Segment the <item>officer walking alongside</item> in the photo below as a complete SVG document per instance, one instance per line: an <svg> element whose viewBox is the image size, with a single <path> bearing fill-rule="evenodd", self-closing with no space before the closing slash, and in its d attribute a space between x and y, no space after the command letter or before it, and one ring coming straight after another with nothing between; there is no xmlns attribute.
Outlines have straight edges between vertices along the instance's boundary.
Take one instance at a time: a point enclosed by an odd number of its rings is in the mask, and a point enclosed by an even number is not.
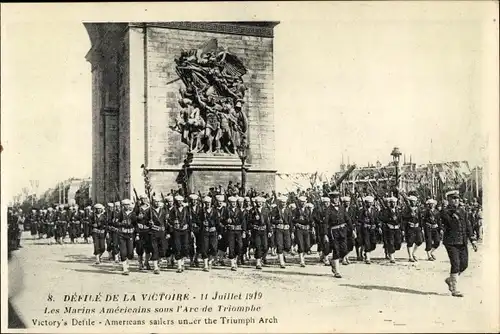
<svg viewBox="0 0 500 334"><path fill-rule="evenodd" d="M468 265L468 241L470 241L474 250L477 251L477 247L476 242L473 236L473 230L470 222L467 218L465 210L459 207L460 198L458 189L447 193L446 195L449 201L448 207L444 209L441 217L443 226L443 244L445 245L451 265L450 275L445 281L452 295L456 297L463 297L463 295L458 289L458 281L459 275L467 269Z"/></svg>

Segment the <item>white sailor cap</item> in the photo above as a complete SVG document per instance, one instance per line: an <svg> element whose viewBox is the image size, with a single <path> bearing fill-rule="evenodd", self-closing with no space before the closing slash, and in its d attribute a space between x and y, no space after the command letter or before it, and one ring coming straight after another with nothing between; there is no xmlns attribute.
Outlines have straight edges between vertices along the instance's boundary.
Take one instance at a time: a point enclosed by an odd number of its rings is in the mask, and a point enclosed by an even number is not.
<svg viewBox="0 0 500 334"><path fill-rule="evenodd" d="M227 199L231 202L236 202L237 200L237 198L233 196L231 196Z"/></svg>
<svg viewBox="0 0 500 334"><path fill-rule="evenodd" d="M118 201L114 203L114 206L119 206L121 204L120 201Z"/></svg>
<svg viewBox="0 0 500 334"><path fill-rule="evenodd" d="M366 195L363 199L363 201L370 203L373 203L374 199L374 197L369 195L367 197Z"/></svg>
<svg viewBox="0 0 500 334"><path fill-rule="evenodd" d="M238 196L237 199L237 201L241 203L244 202L245 198L244 200L244 197Z"/></svg>
<svg viewBox="0 0 500 334"><path fill-rule="evenodd" d="M53 211L53 208L52 207L48 207L47 210L48 211Z"/></svg>
<svg viewBox="0 0 500 334"><path fill-rule="evenodd" d="M457 190L451 190L453 191L449 191L446 193L446 197L458 198L459 196L459 191Z"/></svg>
<svg viewBox="0 0 500 334"><path fill-rule="evenodd" d="M335 190L336 191L332 191L328 193L329 196L333 196L336 197L340 196L340 193L339 192Z"/></svg>
<svg viewBox="0 0 500 334"><path fill-rule="evenodd" d="M326 203L330 203L331 201L332 200L328 197L324 197L323 201L326 205Z"/></svg>
<svg viewBox="0 0 500 334"><path fill-rule="evenodd" d="M91 209L91 208L90 204L89 206L86 206L85 209Z"/></svg>
<svg viewBox="0 0 500 334"><path fill-rule="evenodd" d="M193 200L196 200L200 197L196 194L191 194L190 193L189 198Z"/></svg>
<svg viewBox="0 0 500 334"><path fill-rule="evenodd" d="M244 200L248 202L250 202L251 198L250 200L250 197L246 196L245 198L244 196Z"/></svg>
<svg viewBox="0 0 500 334"><path fill-rule="evenodd" d="M303 196L301 196L297 199L302 202L306 202L307 201L307 197Z"/></svg>
<svg viewBox="0 0 500 334"><path fill-rule="evenodd" d="M417 201L418 200L416 196L412 195L410 196L408 196L408 200L413 201Z"/></svg>
<svg viewBox="0 0 500 334"><path fill-rule="evenodd" d="M125 199L121 201L121 204L124 205L131 205L132 203L133 202L129 199Z"/></svg>
<svg viewBox="0 0 500 334"><path fill-rule="evenodd" d="M180 202L184 201L184 197L180 195L176 195L174 199L177 201L181 201Z"/></svg>
<svg viewBox="0 0 500 334"><path fill-rule="evenodd" d="M345 196L341 198L341 201L346 202L350 202L351 200L351 198L349 196Z"/></svg>
<svg viewBox="0 0 500 334"><path fill-rule="evenodd" d="M253 199L257 202L261 202L259 203L265 202L265 198L261 197L262 196L258 196Z"/></svg>
<svg viewBox="0 0 500 334"><path fill-rule="evenodd" d="M159 201L157 205L158 205L159 208L165 207L163 206L165 205L163 201Z"/></svg>
<svg viewBox="0 0 500 334"><path fill-rule="evenodd" d="M203 198L203 202L210 203L211 203L212 199L210 196L206 196Z"/></svg>
<svg viewBox="0 0 500 334"><path fill-rule="evenodd" d="M104 209L104 206L102 204L98 203L94 205L94 208L97 209Z"/></svg>
<svg viewBox="0 0 500 334"><path fill-rule="evenodd" d="M397 202L397 198L393 197L389 197L385 199L387 200L385 201L390 202Z"/></svg>
<svg viewBox="0 0 500 334"><path fill-rule="evenodd" d="M169 195L164 198L169 202L172 202L174 200L173 196Z"/></svg>
<svg viewBox="0 0 500 334"><path fill-rule="evenodd" d="M309 208L314 209L314 205L311 203L306 203L305 206Z"/></svg>
<svg viewBox="0 0 500 334"><path fill-rule="evenodd" d="M182 202L181 205L184 207L186 207L190 204L186 202Z"/></svg>
<svg viewBox="0 0 500 334"><path fill-rule="evenodd" d="M295 209L296 208L296 204L294 203L290 203L289 206L289 208Z"/></svg>
<svg viewBox="0 0 500 334"><path fill-rule="evenodd" d="M216 200L220 202L223 202L225 198L224 195L216 195Z"/></svg>
<svg viewBox="0 0 500 334"><path fill-rule="evenodd" d="M148 198L147 195L143 194L142 194L138 197L141 199L147 199Z"/></svg>
<svg viewBox="0 0 500 334"><path fill-rule="evenodd" d="M433 199L428 199L426 202L426 204L437 204L437 201Z"/></svg>
<svg viewBox="0 0 500 334"><path fill-rule="evenodd" d="M282 195L278 197L278 200L282 202L286 202L288 200L287 196L283 195Z"/></svg>

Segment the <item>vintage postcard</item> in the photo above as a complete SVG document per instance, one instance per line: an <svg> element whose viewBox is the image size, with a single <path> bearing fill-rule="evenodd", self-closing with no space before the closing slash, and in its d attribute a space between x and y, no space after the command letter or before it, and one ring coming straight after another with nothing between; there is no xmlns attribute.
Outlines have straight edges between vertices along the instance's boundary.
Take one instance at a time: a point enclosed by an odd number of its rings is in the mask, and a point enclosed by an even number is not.
<svg viewBox="0 0 500 334"><path fill-rule="evenodd" d="M246 2L1 4L1 179L2 333L172 333L499 332L498 204L499 46L498 1L404 2Z"/></svg>

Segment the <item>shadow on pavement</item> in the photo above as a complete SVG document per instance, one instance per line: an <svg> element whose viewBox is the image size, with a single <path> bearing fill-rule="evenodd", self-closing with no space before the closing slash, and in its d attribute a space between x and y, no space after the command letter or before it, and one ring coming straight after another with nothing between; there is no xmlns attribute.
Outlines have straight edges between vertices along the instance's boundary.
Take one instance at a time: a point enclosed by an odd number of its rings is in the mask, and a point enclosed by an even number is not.
<svg viewBox="0 0 500 334"><path fill-rule="evenodd" d="M286 269L276 270L268 270L268 268L264 267L262 271L258 271L264 274L269 273L273 274L286 275L308 276L321 277L328 277L332 278L334 276L330 273L316 273L302 272L290 271Z"/></svg>
<svg viewBox="0 0 500 334"><path fill-rule="evenodd" d="M351 287L354 288L366 290L378 290L391 292L395 292L411 294L422 295L431 295L442 296L446 296L449 294L442 294L434 292L428 292L415 290L411 289L396 287L383 286L371 285L364 285L342 284L338 284L341 286Z"/></svg>
<svg viewBox="0 0 500 334"><path fill-rule="evenodd" d="M89 273L104 274L121 275L121 271L115 270L107 270L101 267L99 267L103 269L74 269L74 271L84 273Z"/></svg>

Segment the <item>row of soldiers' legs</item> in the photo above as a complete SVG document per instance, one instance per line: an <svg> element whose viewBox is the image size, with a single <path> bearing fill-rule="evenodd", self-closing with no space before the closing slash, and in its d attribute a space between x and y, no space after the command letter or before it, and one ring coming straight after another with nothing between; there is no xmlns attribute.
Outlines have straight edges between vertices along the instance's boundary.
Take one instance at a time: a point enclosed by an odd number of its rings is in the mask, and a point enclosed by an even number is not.
<svg viewBox="0 0 500 334"><path fill-rule="evenodd" d="M116 233L111 233L111 237L107 238L100 235L93 235L94 245L94 255L100 257L106 249L114 254L119 254L124 268L124 272L128 272L128 260L133 259L135 250L139 259L139 269L151 269L148 262L152 261L155 273L159 273L159 260L163 258L175 260L177 264L177 272L183 272L185 266L184 259L190 257L193 266L201 255L204 270L208 271L215 261L219 262L222 258L221 253L228 253L228 257L231 262L231 269L236 270L238 264L242 262L250 247L254 250L254 256L256 260L256 268L261 270L263 261L271 249L275 248L277 253L280 267L285 268L285 253L290 252L295 244L298 250L300 265L305 267L305 255L310 249L312 244L317 243L321 259L332 267L332 271L336 277L341 277L340 273L339 264L348 264L348 255L355 248L358 259L364 259L369 264L371 260L371 254L382 240L387 257L394 263L394 253L400 250L403 242L402 230L385 228L380 236L377 229L363 228L357 228L356 239L352 230L340 229L336 231L331 231L327 241L324 235L319 235L317 239L307 230L296 230L292 239L292 233L288 230L275 230L271 238L266 231L253 231L251 238L243 238L243 231L228 231L220 239L216 232L198 233L193 239L188 231L175 231L170 239L165 239L165 232L161 231L152 233L139 233L134 242L134 236L120 236ZM440 234L436 229L423 232L417 229L406 231L406 237L407 249L410 261L416 261L415 253L420 245L425 243L429 259L433 259L433 253L440 244ZM109 243L106 248L107 239Z"/></svg>
<svg viewBox="0 0 500 334"><path fill-rule="evenodd" d="M78 239L83 237L85 243L89 243L89 238L91 238L91 231L90 227L88 223L80 224L69 223L65 222L47 223L42 223L36 222L31 224L31 234L33 238L36 238L38 234L38 239L47 238L50 245L52 242L52 237L56 243L62 244L67 236L70 238L71 243L75 243Z"/></svg>

